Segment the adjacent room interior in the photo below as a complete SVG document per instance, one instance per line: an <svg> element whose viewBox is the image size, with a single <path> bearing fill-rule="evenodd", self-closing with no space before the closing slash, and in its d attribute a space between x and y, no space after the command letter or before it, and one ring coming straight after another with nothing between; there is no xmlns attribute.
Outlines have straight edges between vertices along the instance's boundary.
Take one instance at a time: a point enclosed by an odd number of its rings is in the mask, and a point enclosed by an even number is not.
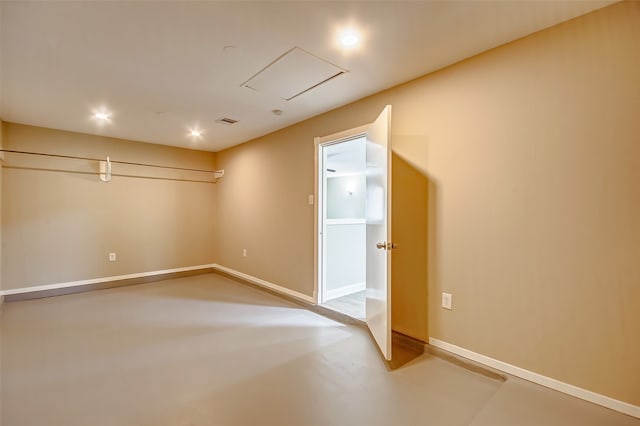
<svg viewBox="0 0 640 426"><path fill-rule="evenodd" d="M319 177L321 184L318 211L322 219L319 229L321 244L319 250L320 278L319 301L321 305L361 320L365 319L366 266L365 260L366 252L366 154L365 150L366 134L344 140L332 141L325 145L319 145L320 152L318 156L322 161L318 166L320 173Z"/></svg>
<svg viewBox="0 0 640 426"><path fill-rule="evenodd" d="M181 425L422 424L491 426L521 424L639 425L640 417L640 51L640 1L559 1L509 2L61 2L4 1L0 2L0 424L10 426L53 424Z"/></svg>

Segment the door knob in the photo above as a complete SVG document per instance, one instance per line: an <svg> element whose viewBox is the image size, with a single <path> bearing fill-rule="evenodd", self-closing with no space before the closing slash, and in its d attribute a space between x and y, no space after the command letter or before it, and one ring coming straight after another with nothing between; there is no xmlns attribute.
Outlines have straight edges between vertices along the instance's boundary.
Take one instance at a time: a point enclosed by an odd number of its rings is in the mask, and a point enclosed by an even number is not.
<svg viewBox="0 0 640 426"><path fill-rule="evenodd" d="M397 244L389 242L383 242L381 243L377 243L376 246L378 249L389 250L395 249L398 247Z"/></svg>

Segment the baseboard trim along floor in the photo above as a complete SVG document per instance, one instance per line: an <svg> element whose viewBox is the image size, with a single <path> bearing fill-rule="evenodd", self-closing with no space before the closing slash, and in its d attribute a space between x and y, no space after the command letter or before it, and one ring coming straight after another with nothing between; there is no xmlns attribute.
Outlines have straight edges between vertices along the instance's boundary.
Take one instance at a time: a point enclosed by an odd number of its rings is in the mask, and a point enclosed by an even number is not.
<svg viewBox="0 0 640 426"><path fill-rule="evenodd" d="M31 287L12 289L0 291L0 296L4 297L6 302L35 299L102 289L133 285L156 281L208 273L213 271L213 264L202 265L130 274L77 281L51 284Z"/></svg>
<svg viewBox="0 0 640 426"><path fill-rule="evenodd" d="M584 400L616 411L636 418L640 418L640 407L599 394L543 375L503 362L435 338L429 338L429 346L436 348L475 362L485 366L526 380Z"/></svg>
<svg viewBox="0 0 640 426"><path fill-rule="evenodd" d="M261 279L235 270L218 264L212 265L213 269L256 285L272 290L276 292L310 304L314 304L314 300L312 297Z"/></svg>
<svg viewBox="0 0 640 426"><path fill-rule="evenodd" d="M365 290L366 288L366 283L364 282L354 284L350 285L336 289L326 291L324 298L325 302L348 295Z"/></svg>
<svg viewBox="0 0 640 426"><path fill-rule="evenodd" d="M255 277L218 265L214 265L214 272L240 282L246 285L252 286L304 307L305 309L333 320L344 324L357 326L366 328L366 322L361 319L355 318L346 314L324 306L315 303L313 297L305 295Z"/></svg>

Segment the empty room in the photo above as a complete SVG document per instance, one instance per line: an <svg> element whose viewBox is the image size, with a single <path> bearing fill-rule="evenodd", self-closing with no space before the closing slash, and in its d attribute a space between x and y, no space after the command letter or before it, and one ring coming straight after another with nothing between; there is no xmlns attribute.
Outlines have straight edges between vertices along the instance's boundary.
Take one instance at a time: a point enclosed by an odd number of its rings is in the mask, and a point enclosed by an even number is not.
<svg viewBox="0 0 640 426"><path fill-rule="evenodd" d="M578 425L595 426L640 425L640 1L488 1L0 1L0 426L246 426Z"/></svg>

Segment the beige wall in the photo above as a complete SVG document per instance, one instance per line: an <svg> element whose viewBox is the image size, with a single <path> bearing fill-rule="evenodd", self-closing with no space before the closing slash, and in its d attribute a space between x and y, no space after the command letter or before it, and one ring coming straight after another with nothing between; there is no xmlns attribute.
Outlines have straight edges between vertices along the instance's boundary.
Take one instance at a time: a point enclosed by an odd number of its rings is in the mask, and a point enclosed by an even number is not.
<svg viewBox="0 0 640 426"><path fill-rule="evenodd" d="M313 289L313 207L307 204L307 195L313 192L313 138L371 122L386 103L393 105L394 166L404 168L413 185L394 185L394 193L406 202L416 190L416 213L427 217L429 228L415 230L428 244L428 252L419 246L406 260L415 271L418 305L428 303L420 280L428 265L429 307L428 335L479 353L587 389L636 405L640 404L640 143L640 91L640 2L623 2L487 52L441 71L218 154L218 165L230 174L218 187L219 263L311 296ZM406 333L425 337L424 309L403 320ZM453 294L453 311L438 307L442 290ZM243 246L249 249L247 258L240 256ZM418 201L422 196L429 200L426 207ZM405 308L417 309L406 300Z"/></svg>
<svg viewBox="0 0 640 426"><path fill-rule="evenodd" d="M427 177L396 153L392 158L392 239L399 247L392 252L392 283L392 326L394 330L427 342L429 337L428 322L428 250L428 209L429 181Z"/></svg>
<svg viewBox="0 0 640 426"><path fill-rule="evenodd" d="M217 154L219 164L224 164L226 175L218 185L217 223L218 247L217 263L308 295L312 294L313 271L313 244L313 206L308 205L308 195L313 193L313 143L290 143L300 139L294 128L281 132L285 137L266 137L264 143L244 144ZM242 251L247 248L247 257L242 257Z"/></svg>
<svg viewBox="0 0 640 426"><path fill-rule="evenodd" d="M0 153L0 289L2 289L2 229L2 225L1 227L2 219L2 180L3 162L2 157L3 159L3 153ZM0 149L4 148L3 147L3 123L0 119ZM3 301L3 296L0 296L0 306Z"/></svg>
<svg viewBox="0 0 640 426"><path fill-rule="evenodd" d="M207 264L215 262L215 207L216 185L172 180L114 176L111 182L103 183L94 175L50 171L40 169L55 169L97 172L98 162L6 154L2 175L2 290ZM93 158L104 158L108 155L114 160L137 162L212 170L215 165L215 154L210 153L13 124L4 122L4 147L8 149L52 153ZM203 179L200 174L114 164L112 172L177 179ZM117 262L108 262L108 252L117 253Z"/></svg>
<svg viewBox="0 0 640 426"><path fill-rule="evenodd" d="M2 160L3 156L0 152L0 289L2 289L2 229L1 222L2 210L2 176L3 162ZM0 367L2 364L2 341L1 337L2 323L2 312L4 301L4 296L0 296ZM3 147L3 123L0 119L0 149L4 148ZM1 368L0 369L0 384L2 383ZM0 386L0 402L1 400L1 390L2 386Z"/></svg>

